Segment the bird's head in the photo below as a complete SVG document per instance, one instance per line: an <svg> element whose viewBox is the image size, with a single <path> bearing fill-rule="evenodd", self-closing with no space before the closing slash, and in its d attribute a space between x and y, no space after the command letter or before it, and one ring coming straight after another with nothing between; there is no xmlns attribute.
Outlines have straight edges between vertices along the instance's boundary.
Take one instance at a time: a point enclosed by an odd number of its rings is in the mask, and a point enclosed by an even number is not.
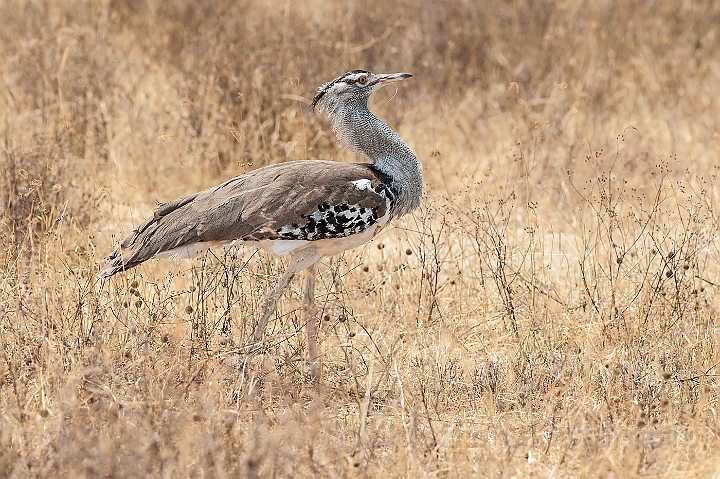
<svg viewBox="0 0 720 479"><path fill-rule="evenodd" d="M331 116L342 107L354 104L366 105L371 94L385 85L414 76L410 73L376 74L362 70L354 70L344 74L320 87L311 104L311 110L318 106L319 110L326 110Z"/></svg>

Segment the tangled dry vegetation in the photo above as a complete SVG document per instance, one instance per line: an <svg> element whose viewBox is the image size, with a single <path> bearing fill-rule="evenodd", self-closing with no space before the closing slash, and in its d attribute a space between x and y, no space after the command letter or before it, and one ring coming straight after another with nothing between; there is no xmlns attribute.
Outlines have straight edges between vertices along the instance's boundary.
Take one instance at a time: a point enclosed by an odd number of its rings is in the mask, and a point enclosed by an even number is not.
<svg viewBox="0 0 720 479"><path fill-rule="evenodd" d="M0 27L0 168L0 347L0 477L355 477L498 476L707 477L720 473L718 403L720 371L718 197L720 84L719 7L716 2L448 1L432 4L409 0L380 2L252 1L8 0ZM317 287L319 335L323 366L320 390L313 391L308 376L298 282L282 302L264 355L249 357L245 349L263 295L276 279L283 263L249 249L215 251L197 260L153 262L102 283L95 276L111 248L160 201L170 200L271 162L310 158L356 159L338 148L326 118L308 113L307 103L319 84L358 66L380 72L411 71L417 78L374 95L370 108L398 130L424 162L428 190L421 211L397 223L368 246L324 263Z"/></svg>

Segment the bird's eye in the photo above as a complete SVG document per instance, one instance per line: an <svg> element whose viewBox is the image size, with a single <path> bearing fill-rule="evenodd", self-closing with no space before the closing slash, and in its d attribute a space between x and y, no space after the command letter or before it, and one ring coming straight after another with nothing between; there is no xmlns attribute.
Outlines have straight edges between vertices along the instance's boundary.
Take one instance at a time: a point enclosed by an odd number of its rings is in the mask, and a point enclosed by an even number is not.
<svg viewBox="0 0 720 479"><path fill-rule="evenodd" d="M357 83L361 85L365 85L367 82L367 76L362 76L357 79Z"/></svg>

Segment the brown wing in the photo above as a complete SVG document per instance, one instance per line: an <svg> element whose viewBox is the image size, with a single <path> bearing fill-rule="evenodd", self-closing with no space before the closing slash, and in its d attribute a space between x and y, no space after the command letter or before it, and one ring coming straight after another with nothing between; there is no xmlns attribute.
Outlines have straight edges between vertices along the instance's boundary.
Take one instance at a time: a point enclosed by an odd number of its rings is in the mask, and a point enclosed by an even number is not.
<svg viewBox="0 0 720 479"><path fill-rule="evenodd" d="M109 276L121 270L131 268L159 253L199 242L228 242L233 240L294 239L312 240L342 236L360 232L387 214L387 198L391 197L391 192L369 165L340 163L325 161L295 161L268 166L234 178L220 185L160 206L151 218L147 219L122 241L120 247L111 254L109 261L100 273L101 277Z"/></svg>

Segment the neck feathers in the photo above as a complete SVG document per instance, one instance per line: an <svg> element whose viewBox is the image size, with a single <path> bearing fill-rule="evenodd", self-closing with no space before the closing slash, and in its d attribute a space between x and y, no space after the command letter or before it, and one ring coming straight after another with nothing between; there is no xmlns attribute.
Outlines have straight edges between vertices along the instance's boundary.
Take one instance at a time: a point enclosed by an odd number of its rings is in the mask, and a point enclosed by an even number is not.
<svg viewBox="0 0 720 479"><path fill-rule="evenodd" d="M369 111L366 104L352 104L340 105L336 103L333 108L325 108L333 121L333 129L341 143L350 150L364 155L372 162L373 167L391 179L390 187L397 196L391 212L400 216L408 213L419 206L422 194L422 165L415 154L395 131Z"/></svg>

